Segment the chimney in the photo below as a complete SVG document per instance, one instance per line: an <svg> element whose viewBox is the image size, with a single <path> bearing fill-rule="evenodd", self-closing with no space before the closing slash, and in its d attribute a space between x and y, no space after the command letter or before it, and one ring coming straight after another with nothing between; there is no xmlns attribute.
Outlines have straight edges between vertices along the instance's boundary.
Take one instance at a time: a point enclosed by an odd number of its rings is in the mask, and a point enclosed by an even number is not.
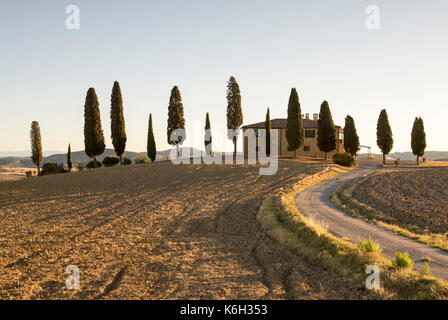
<svg viewBox="0 0 448 320"><path fill-rule="evenodd" d="M309 119L309 113L306 113L306 119Z"/></svg>
<svg viewBox="0 0 448 320"><path fill-rule="evenodd" d="M316 113L313 114L313 119L314 121L318 121L319 115Z"/></svg>

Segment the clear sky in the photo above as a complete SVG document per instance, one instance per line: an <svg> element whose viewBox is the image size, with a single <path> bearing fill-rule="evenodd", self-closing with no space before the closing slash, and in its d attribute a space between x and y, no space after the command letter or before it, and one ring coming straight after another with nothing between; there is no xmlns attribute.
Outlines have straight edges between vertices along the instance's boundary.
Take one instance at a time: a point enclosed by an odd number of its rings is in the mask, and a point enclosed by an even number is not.
<svg viewBox="0 0 448 320"><path fill-rule="evenodd" d="M323 100L328 100L335 124L343 126L346 114L353 116L362 144L376 148L376 123L381 108L387 109L395 140L393 151L410 151L410 133L415 116L422 116L426 127L428 150L448 150L445 125L448 117L448 47L447 42L448 20L448 0L416 1L405 0L253 1L186 0L182 1L108 1L104 0L72 1L46 1L0 0L0 151L29 149L29 132L31 121L38 120L41 126L43 147L47 150L65 150L70 141L74 150L83 150L83 108L87 88L94 87L99 97L103 127L107 147L111 147L109 114L111 89L115 80L120 81L124 102L124 110L128 137L127 150L145 151L148 115L152 112L157 146L161 150L169 147L166 141L167 109L171 87L177 84L182 94L187 127L204 125L205 113L209 111L212 129L225 131L226 121L226 83L231 74L235 76L241 88L244 124L263 121L267 106L271 111L271 118L286 117L290 87L297 87L303 113L317 113ZM66 29L66 7L72 4L80 8L80 30ZM380 30L366 29L367 5L377 5L380 10Z"/></svg>

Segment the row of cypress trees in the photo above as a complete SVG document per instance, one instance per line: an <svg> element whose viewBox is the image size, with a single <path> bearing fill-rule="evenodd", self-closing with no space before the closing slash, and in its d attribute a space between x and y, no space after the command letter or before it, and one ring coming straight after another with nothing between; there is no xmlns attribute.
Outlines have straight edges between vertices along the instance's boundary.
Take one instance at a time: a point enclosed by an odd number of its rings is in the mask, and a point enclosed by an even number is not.
<svg viewBox="0 0 448 320"><path fill-rule="evenodd" d="M96 167L96 158L104 152L105 148L105 143L104 136L101 124L99 105L98 99L94 88L89 88L87 92L84 108L84 137L85 151L88 156L94 160L94 167ZM115 81L112 89L110 114L111 122L111 137L115 152L119 158L120 165L122 164L127 140L123 110L123 103L121 91L118 81ZM155 161L156 155L156 146L153 131L151 113L149 117L148 132L147 153L151 161Z"/></svg>
<svg viewBox="0 0 448 320"><path fill-rule="evenodd" d="M393 136L387 113L384 108L380 113L377 124L377 144L381 151L383 155L383 164L387 163L386 162L386 155L389 154L392 149L393 145ZM412 151L416 158L417 166L420 162L420 159L424 154L426 147L426 133L425 133L423 121L421 117L416 117L414 121L412 130L411 135L411 145Z"/></svg>
<svg viewBox="0 0 448 320"><path fill-rule="evenodd" d="M167 140L170 145L176 146L177 154L179 154L179 146L186 140L185 123L184 112L182 100L180 92L177 86L174 86L171 93L168 109ZM231 76L227 84L227 128L230 129L228 138L231 139L234 145L233 157L236 157L237 147L237 141L239 133L239 130L243 122L243 117L242 110L240 89L235 77ZM209 130L211 129L209 113L206 113L205 125L206 135L204 138L204 143L207 155L212 153L212 138Z"/></svg>
<svg viewBox="0 0 448 320"><path fill-rule="evenodd" d="M84 127L85 149L86 154L93 159L96 167L96 158L103 153L105 149L104 136L102 131L98 99L95 92L94 88L90 88L87 93L84 110L85 123ZM179 147L186 139L184 111L181 95L178 87L174 86L171 91L168 109L167 134L167 140L170 145L176 146L177 154L179 154ZM120 165L122 162L122 156L125 150L127 136L126 138L125 123L123 113L123 102L119 84L116 80L112 89L111 102L111 112L110 110L111 122L112 142L116 153L120 158ZM234 154L236 157L236 151L238 131L243 122L241 102L241 96L239 86L235 78L231 76L227 85L227 128L237 131L231 138L234 145ZM152 121L152 114L150 114L148 127L147 150L148 157L155 162L156 154L156 146L154 136ZM211 136L205 139L206 152L211 154L211 143L212 139ZM205 130L210 129L210 122L209 115L207 112L206 119Z"/></svg>
<svg viewBox="0 0 448 320"><path fill-rule="evenodd" d="M304 144L304 130L301 115L301 107L296 89L292 87L288 105L288 111L286 137L288 142L288 151L294 151L294 158L296 155L296 151ZM328 102L324 101L321 105L318 122L318 137L317 142L319 149L325 153L325 162L327 159L327 153L336 149L337 139L336 129L333 121ZM383 164L385 164L385 157L392 150L393 144L393 137L386 110L381 110L377 124L377 144L383 154ZM423 121L421 117L416 117L413 126L411 136L411 146L413 153L416 156L417 166L426 148L426 136ZM360 143L353 118L348 114L345 119L344 131L344 149L354 157L360 149ZM268 136L270 133L270 116L268 107L266 118L266 123L265 128ZM270 139L266 139L266 149L268 155L270 150Z"/></svg>
<svg viewBox="0 0 448 320"><path fill-rule="evenodd" d="M299 99L296 88L292 88L291 91L288 104L288 110L286 136L288 144L288 151L294 151L294 157L296 157L296 151L304 144L304 129L301 114L301 109ZM337 145L337 135L336 128L333 121L329 105L327 101L323 101L320 107L320 111L319 115L318 124L317 142L319 149L325 153L325 162L327 159L327 153L336 149ZM359 149L359 141L354 124L353 117L347 116L346 121L346 125L344 128L344 135L348 135L349 139L344 142L344 148L353 155L355 155ZM267 131L270 130L269 109L268 110L266 120L266 127ZM266 150L270 149L270 144L267 139L267 143Z"/></svg>
<svg viewBox="0 0 448 320"><path fill-rule="evenodd" d="M102 129L98 99L94 88L88 88L84 108L84 135L85 151L88 156L94 159L94 165L96 168L96 158L104 152L105 148L104 134ZM112 89L110 114L111 120L111 136L114 149L122 164L127 140L123 110L123 101L119 83L115 81ZM178 154L180 146L186 139L184 112L181 95L178 87L174 86L171 92L168 109L168 116L167 133L168 143L176 147ZM288 151L294 151L295 157L297 149L304 144L304 130L299 99L296 89L292 87L289 99L286 136L288 144ZM236 80L232 75L227 84L227 128L234 132L228 135L234 145L234 156L236 156L237 139L243 120L240 89ZM328 103L324 101L320 108L318 123L318 148L325 153L325 162L327 159L327 153L336 149L337 143L337 134ZM385 163L385 156L391 151L393 144L392 132L385 108L380 113L377 125L377 144L383 154L383 163ZM353 118L347 114L344 129L344 149L354 157L359 150L360 145ZM426 145L426 138L422 119L418 116L413 125L411 144L413 152L417 157L417 164L419 164L419 157L423 156ZM42 159L42 149L39 122L33 121L31 127L31 138L32 160L37 165L39 175ZM147 143L147 156L154 162L156 158L156 147L152 122L152 113L149 117ZM270 155L270 112L268 107L266 115L265 127L266 131L266 153ZM212 154L212 135L206 135L204 142L207 154ZM67 155L67 166L72 169L71 148L69 143ZM205 130L210 130L210 118L207 112L205 123ZM183 129L183 133L179 135L177 129Z"/></svg>
<svg viewBox="0 0 448 320"><path fill-rule="evenodd" d="M87 93L84 110L85 123L84 128L85 150L86 154L93 159L96 166L96 158L103 153L105 149L104 136L102 131L98 99L95 92L94 88L90 88ZM179 154L179 146L186 140L184 111L181 94L178 87L174 86L171 91L168 109L167 134L167 140L170 145L176 146L177 154ZM111 109L110 113L111 119L112 142L116 153L120 158L120 165L122 162L122 156L125 150L127 137L126 139L125 125L123 113L123 102L119 84L116 80L112 89L111 102ZM232 139L234 146L234 156L236 156L237 137L239 133L239 129L243 122L241 102L241 96L239 86L235 78L231 76L227 85L227 128L235 131L233 135L228 137ZM154 136L152 121L152 115L150 114L148 127L147 154L152 161L155 161L156 155L156 146ZM211 154L211 146L212 140L211 135L205 138L206 153ZM208 112L206 116L205 130L210 129L210 120Z"/></svg>
<svg viewBox="0 0 448 320"><path fill-rule="evenodd" d="M43 160L43 155L41 138L40 127L38 121L33 121L31 125L30 135L31 147L31 158L33 163L37 166L38 170L38 176L41 173L40 166ZM67 166L71 172L72 167L71 154L71 148L70 143L68 147L67 158Z"/></svg>

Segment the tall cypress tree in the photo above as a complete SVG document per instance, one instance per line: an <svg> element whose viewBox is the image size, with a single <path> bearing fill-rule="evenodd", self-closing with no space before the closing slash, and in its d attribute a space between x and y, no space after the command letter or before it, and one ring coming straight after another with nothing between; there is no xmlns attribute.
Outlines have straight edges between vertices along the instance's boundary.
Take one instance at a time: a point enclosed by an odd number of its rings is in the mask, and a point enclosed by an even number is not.
<svg viewBox="0 0 448 320"><path fill-rule="evenodd" d="M318 146L321 151L325 152L325 163L327 159L327 153L332 151L336 149L337 138L336 133L336 129L332 117L329 106L327 101L323 101L321 105L320 110L318 122L318 137L317 142Z"/></svg>
<svg viewBox="0 0 448 320"><path fill-rule="evenodd" d="M296 157L296 153L298 148L302 146L304 142L304 130L301 115L301 109L299 99L296 88L292 88L291 91L288 104L288 110L287 123L286 136L288 144L288 151L294 151L294 157Z"/></svg>
<svg viewBox="0 0 448 320"><path fill-rule="evenodd" d="M419 165L419 161L421 156L423 156L426 148L426 134L425 134L423 121L421 117L416 117L413 126L411 136L411 145L413 153L416 157L417 165Z"/></svg>
<svg viewBox="0 0 448 320"><path fill-rule="evenodd" d="M267 109L265 125L266 136L266 140L265 145L266 143L266 155L269 156L270 154L270 149L271 145L270 144L271 126L270 115L270 111L268 107Z"/></svg>
<svg viewBox="0 0 448 320"><path fill-rule="evenodd" d="M99 105L98 99L94 88L89 88L86 97L84 109L84 116L85 120L84 127L84 134L85 152L88 156L94 160L94 166L96 169L96 158L103 153L105 149L105 145L103 132L101 124Z"/></svg>
<svg viewBox="0 0 448 320"><path fill-rule="evenodd" d="M127 138L125 130L125 124L123 112L123 103L121 91L119 83L115 80L113 87L111 97L111 108L110 112L111 122L111 137L115 152L120 159L120 164L122 164Z"/></svg>
<svg viewBox="0 0 448 320"><path fill-rule="evenodd" d="M156 158L156 153L157 153L156 149L156 145L154 137L152 121L152 114L150 114L149 119L148 131L147 146L147 154L153 163L154 162Z"/></svg>
<svg viewBox="0 0 448 320"><path fill-rule="evenodd" d="M67 165L69 169L70 172L72 169L72 160L71 149L70 142L68 146L67 157Z"/></svg>
<svg viewBox="0 0 448 320"><path fill-rule="evenodd" d="M42 155L42 151L41 136L39 123L37 121L33 121L31 125L30 137L31 143L31 151L32 155L31 156L33 163L37 166L38 170L38 174L40 177L40 165L42 162L43 157Z"/></svg>
<svg viewBox="0 0 448 320"><path fill-rule="evenodd" d="M171 92L171 94L168 109L168 118L167 133L168 143L174 146L175 144L177 151L178 156L179 154L179 144L182 144L186 138L184 113L181 95L179 90L177 86L174 86ZM183 129L183 135L178 134L174 133L173 140L171 140L171 135L173 131L179 129Z"/></svg>
<svg viewBox="0 0 448 320"><path fill-rule="evenodd" d="M360 148L360 144L355 125L353 118L349 115L345 118L344 135L344 147L345 151L349 153L354 157L355 157Z"/></svg>
<svg viewBox="0 0 448 320"><path fill-rule="evenodd" d="M233 140L234 148L234 159L236 159L237 145L237 137L239 133L239 128L243 122L243 118L241 102L241 98L240 89L238 84L235 78L231 76L228 82L227 87L227 129L237 131L235 135L230 135L230 132L228 137Z"/></svg>
<svg viewBox="0 0 448 320"><path fill-rule="evenodd" d="M212 151L212 140L211 131L209 137L205 136L204 139L205 151L207 155L211 155ZM205 126L205 128L204 128L206 131L211 129L209 115L209 113L206 113Z"/></svg>
<svg viewBox="0 0 448 320"><path fill-rule="evenodd" d="M377 144L379 148L383 154L383 164L387 163L386 162L385 158L387 154L389 154L393 146L393 139L391 127L388 118L387 113L384 108L380 113L377 124Z"/></svg>

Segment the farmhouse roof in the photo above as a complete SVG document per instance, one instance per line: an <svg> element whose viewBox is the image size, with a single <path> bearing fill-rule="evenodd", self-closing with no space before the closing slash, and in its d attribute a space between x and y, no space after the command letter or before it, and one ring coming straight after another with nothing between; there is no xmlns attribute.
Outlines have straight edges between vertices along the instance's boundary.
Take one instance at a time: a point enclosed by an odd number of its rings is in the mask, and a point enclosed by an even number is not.
<svg viewBox="0 0 448 320"><path fill-rule="evenodd" d="M276 118L271 120L271 128L276 129L288 128L287 127L287 119L280 118ZM304 128L317 128L319 123L315 120L311 119L302 119L302 121ZM249 124L242 127L244 129L248 128L261 129L265 128L265 123L264 121L262 122L255 123L253 124ZM336 125L335 125L335 127L340 127Z"/></svg>

